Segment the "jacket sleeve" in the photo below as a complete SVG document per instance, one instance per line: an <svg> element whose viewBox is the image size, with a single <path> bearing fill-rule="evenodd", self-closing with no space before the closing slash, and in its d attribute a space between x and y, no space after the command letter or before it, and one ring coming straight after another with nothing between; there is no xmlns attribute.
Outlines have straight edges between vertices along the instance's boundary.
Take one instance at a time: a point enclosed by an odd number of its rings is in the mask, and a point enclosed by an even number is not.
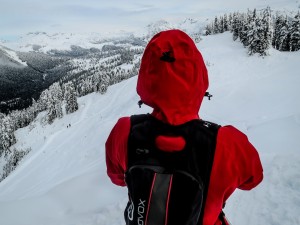
<svg viewBox="0 0 300 225"><path fill-rule="evenodd" d="M127 168L127 144L130 128L130 117L124 117L120 118L113 128L107 140L105 145L106 151L106 159L107 173L113 183L119 186L126 186L124 178L124 174Z"/></svg>
<svg viewBox="0 0 300 225"><path fill-rule="evenodd" d="M246 151L246 155L245 162L245 166L242 170L242 176L241 174L240 184L238 188L242 190L250 190L258 185L263 179L263 170L261 162L257 151L254 147L248 140L248 139L244 134L244 151Z"/></svg>
<svg viewBox="0 0 300 225"><path fill-rule="evenodd" d="M231 134L230 138L227 139L231 139L232 149L236 150L235 151L235 162L239 171L236 172L239 174L238 184L238 188L242 190L250 190L258 185L263 179L263 170L259 155L257 151L253 145L249 141L246 135L237 129L232 126L227 126L227 129L229 129Z"/></svg>

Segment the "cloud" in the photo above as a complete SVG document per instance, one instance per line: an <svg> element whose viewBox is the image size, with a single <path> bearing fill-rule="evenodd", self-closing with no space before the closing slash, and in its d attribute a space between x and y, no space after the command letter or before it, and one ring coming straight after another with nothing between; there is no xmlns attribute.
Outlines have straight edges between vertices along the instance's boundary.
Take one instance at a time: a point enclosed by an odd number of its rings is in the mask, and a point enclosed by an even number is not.
<svg viewBox="0 0 300 225"><path fill-rule="evenodd" d="M63 0L65 1L57 0L46 1L38 0L12 0L1 3L0 12L0 35L11 33L20 33L34 31L35 27L40 30L42 26L44 29L53 28L52 24L60 24L63 29L73 28L80 25L90 23L90 25L95 24L108 28L110 23L113 30L119 23L121 29L130 25L133 27L145 21L151 21L151 18L156 18L160 19L163 10L168 9L168 5L164 3L157 4L159 1L155 0L151 4L145 1L135 1L113 0L108 1L100 0L97 1L93 0L77 1L79 0Z"/></svg>
<svg viewBox="0 0 300 225"><path fill-rule="evenodd" d="M163 1L154 0L150 3L145 1L137 1L112 0L108 1L100 0L87 0L83 1L75 0L53 0L49 1L35 0L12 0L1 3L0 12L0 36L26 33L37 30L52 31L64 31L69 32L86 31L113 31L117 29L127 29L132 30L144 27L149 23L166 16L170 13L177 13L178 10L174 8L176 1L166 3ZM59 26L53 26L53 24L59 24Z"/></svg>
<svg viewBox="0 0 300 225"><path fill-rule="evenodd" d="M262 5L261 0L244 1L234 0L222 1L224 0L200 0L202 1L188 0L184 1L178 0L167 1L159 0L145 1L147 0L130 0L126 1L122 0L54 0L47 1L41 0L0 0L0 37L7 36L16 35L39 30L54 32L96 32L100 31L131 30L141 29L151 23L161 19L170 20L178 20L187 17L212 17L243 8L246 10L257 5ZM271 4L272 0L265 0L264 4Z"/></svg>

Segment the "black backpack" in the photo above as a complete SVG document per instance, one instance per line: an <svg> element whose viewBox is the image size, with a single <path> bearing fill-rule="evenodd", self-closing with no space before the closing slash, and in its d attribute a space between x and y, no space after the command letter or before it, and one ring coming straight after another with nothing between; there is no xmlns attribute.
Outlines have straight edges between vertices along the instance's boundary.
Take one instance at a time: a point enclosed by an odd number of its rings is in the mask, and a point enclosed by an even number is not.
<svg viewBox="0 0 300 225"><path fill-rule="evenodd" d="M131 117L131 127L128 142L128 169L125 174L125 180L128 188L129 200L124 213L125 220L127 225L191 225L202 224L204 209L203 205L205 204L210 176L214 157L217 133L220 126L203 120L193 120L178 126L172 126L164 123L147 114L148 115L136 115ZM155 144L155 140L159 135L181 137L185 139L186 144L183 150L178 152L167 152L159 150Z"/></svg>

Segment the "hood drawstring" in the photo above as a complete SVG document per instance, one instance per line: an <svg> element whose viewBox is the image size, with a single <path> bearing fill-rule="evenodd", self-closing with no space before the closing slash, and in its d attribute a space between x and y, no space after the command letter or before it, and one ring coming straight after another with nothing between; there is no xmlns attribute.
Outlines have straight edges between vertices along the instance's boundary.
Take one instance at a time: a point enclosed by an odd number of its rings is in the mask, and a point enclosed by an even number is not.
<svg viewBox="0 0 300 225"><path fill-rule="evenodd" d="M208 97L209 101L210 100L212 99L210 98L214 96L212 95L208 92L205 92L205 95L203 96Z"/></svg>
<svg viewBox="0 0 300 225"><path fill-rule="evenodd" d="M141 100L138 101L139 108L141 108L141 107L143 103L143 101Z"/></svg>

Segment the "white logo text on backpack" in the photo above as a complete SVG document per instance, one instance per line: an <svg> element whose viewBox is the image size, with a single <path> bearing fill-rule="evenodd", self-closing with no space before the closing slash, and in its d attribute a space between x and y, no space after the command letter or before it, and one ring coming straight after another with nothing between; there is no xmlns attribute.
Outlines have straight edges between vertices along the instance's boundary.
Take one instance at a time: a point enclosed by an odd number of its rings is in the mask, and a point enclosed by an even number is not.
<svg viewBox="0 0 300 225"><path fill-rule="evenodd" d="M143 200L139 199L138 210L138 225L144 225L144 218L145 208L145 204L146 200Z"/></svg>

